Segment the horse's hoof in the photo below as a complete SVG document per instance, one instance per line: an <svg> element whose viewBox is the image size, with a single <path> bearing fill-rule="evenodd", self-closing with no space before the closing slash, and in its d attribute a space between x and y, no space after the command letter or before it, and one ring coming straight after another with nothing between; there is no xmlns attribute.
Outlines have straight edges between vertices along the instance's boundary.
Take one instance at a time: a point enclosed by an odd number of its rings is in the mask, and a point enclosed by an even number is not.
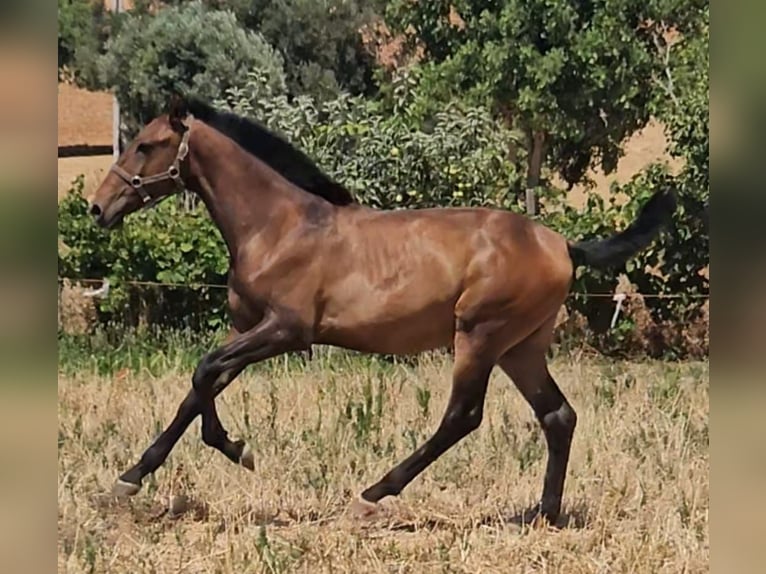
<svg viewBox="0 0 766 574"><path fill-rule="evenodd" d="M116 497L120 498L133 496L139 492L141 488L141 485L128 482L121 479L118 479L115 483L112 489L112 494Z"/></svg>
<svg viewBox="0 0 766 574"><path fill-rule="evenodd" d="M254 471L255 469L254 455L252 450L249 445L245 444L241 455L239 461L239 463L250 471Z"/></svg>
<svg viewBox="0 0 766 574"><path fill-rule="evenodd" d="M351 502L349 509L350 514L355 518L363 520L369 520L374 518L379 514L380 510L379 504L365 500L365 499L360 496Z"/></svg>

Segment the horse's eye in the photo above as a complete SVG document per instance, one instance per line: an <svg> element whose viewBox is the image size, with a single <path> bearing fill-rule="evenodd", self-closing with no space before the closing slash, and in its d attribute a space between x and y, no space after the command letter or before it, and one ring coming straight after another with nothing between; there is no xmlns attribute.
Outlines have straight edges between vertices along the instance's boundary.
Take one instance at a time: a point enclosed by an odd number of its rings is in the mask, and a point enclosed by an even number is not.
<svg viewBox="0 0 766 574"><path fill-rule="evenodd" d="M137 148L137 152L146 154L147 153L152 149L152 145L148 143L144 142L138 144Z"/></svg>

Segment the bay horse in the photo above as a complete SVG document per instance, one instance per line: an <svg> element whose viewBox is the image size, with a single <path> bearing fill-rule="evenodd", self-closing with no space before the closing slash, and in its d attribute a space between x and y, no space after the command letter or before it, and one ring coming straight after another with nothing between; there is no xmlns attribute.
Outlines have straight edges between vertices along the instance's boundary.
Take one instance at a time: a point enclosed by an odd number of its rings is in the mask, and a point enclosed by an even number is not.
<svg viewBox="0 0 766 574"><path fill-rule="evenodd" d="M547 440L547 462L538 514L553 524L559 515L576 414L549 372L546 361L557 313L568 295L576 266L606 267L620 264L651 243L676 207L672 191L656 191L627 229L608 238L571 243L558 233L518 213L488 208L439 208L404 210L378 210L359 205L346 188L323 173L305 154L258 122L221 111L198 99L173 96L166 112L148 123L122 153L91 198L89 210L99 225L110 229L129 214L186 188L200 196L229 249L228 300L234 336L201 359L193 374L191 388L172 421L134 465L117 479L112 492L121 497L138 493L144 477L163 464L176 442L199 414L202 418L202 441L252 471L255 456L243 440L231 440L218 417L214 400L247 366L285 353L308 350L316 343L372 353L409 354L452 346L454 357L451 393L440 425L425 443L363 492L352 505L366 514L384 497L397 495L438 457L481 424L489 376L496 364L507 374L530 405Z"/></svg>

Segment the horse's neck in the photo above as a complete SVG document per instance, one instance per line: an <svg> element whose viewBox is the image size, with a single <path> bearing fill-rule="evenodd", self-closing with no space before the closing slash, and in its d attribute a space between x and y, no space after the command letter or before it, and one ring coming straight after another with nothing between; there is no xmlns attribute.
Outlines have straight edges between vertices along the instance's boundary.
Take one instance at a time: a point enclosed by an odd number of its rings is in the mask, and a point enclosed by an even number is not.
<svg viewBox="0 0 766 574"><path fill-rule="evenodd" d="M202 199L226 243L233 261L243 245L255 235L259 235L262 240L278 242L292 214L299 212L298 205L302 199L290 191L289 186L275 185L269 169L234 143L205 126L195 129L197 137L192 139L190 150L192 175L189 187Z"/></svg>

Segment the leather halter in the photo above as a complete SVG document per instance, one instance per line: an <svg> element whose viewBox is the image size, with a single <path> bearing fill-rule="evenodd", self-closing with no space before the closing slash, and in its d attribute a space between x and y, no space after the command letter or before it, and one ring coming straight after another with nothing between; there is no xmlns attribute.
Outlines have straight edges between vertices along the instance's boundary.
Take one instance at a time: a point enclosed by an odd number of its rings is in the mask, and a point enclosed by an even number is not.
<svg viewBox="0 0 766 574"><path fill-rule="evenodd" d="M152 197L145 188L146 186L166 180L172 180L178 188L177 193L183 191L185 187L180 174L181 165L187 156L189 151L190 127L188 121L183 124L187 127L183 135L174 161L166 171L150 176L142 176L138 174L132 175L115 163L111 166L110 170L117 174L122 180L134 189L140 195L145 206L151 206L169 195ZM189 120L194 119L189 116Z"/></svg>

